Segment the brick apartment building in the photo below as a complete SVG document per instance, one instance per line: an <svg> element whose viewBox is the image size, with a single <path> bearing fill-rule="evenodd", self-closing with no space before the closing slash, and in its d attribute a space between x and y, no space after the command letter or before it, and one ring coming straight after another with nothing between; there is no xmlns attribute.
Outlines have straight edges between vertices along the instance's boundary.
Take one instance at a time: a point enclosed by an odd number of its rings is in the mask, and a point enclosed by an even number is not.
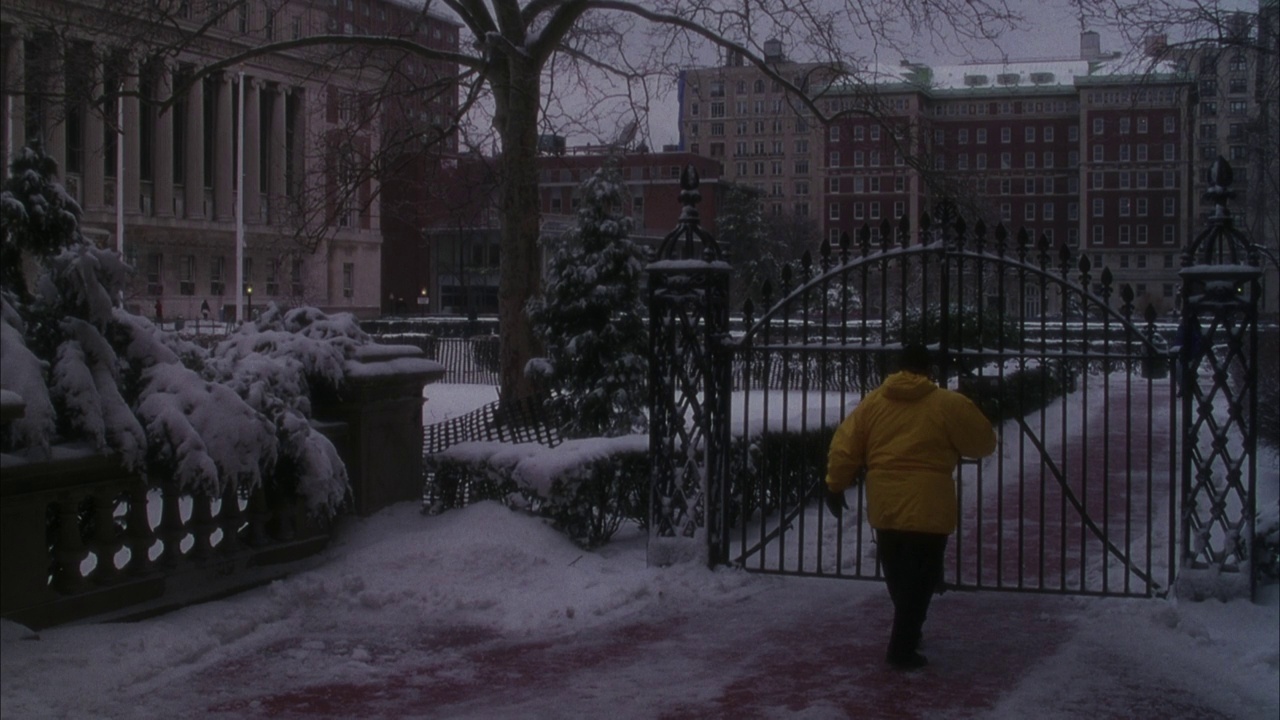
<svg viewBox="0 0 1280 720"><path fill-rule="evenodd" d="M437 208L423 234L432 271L417 295L429 298L428 311L452 314L489 313L497 312L500 229L497 207L497 180L492 159L470 157L443 171L431 204ZM630 239L653 249L675 227L681 213L679 180L682 169L690 164L699 172L701 198L698 207L704 226L714 232L720 173L720 162L685 152L651 153L619 149L613 152L551 153L539 156L540 207L543 238L557 237L572 229L578 204L577 191L581 182L606 164L615 165L630 198L629 212L635 223ZM397 306L398 312L412 306L418 301L412 299ZM544 251L544 267L551 257Z"/></svg>
<svg viewBox="0 0 1280 720"><path fill-rule="evenodd" d="M815 93L823 112L838 119L822 127L785 106L764 105L764 126L748 118L725 117L725 147L747 150L725 155L726 168L746 162L746 176L725 171L726 179L768 185L766 203L776 203L775 212L812 213L817 207L823 236L834 241L867 225L878 242L882 222L897 223L905 214L915 226L920 215L943 199L954 201L970 218L981 217L990 228L1001 222L1013 233L1024 227L1032 237L1072 246L1090 258L1096 279L1102 265L1110 268L1117 282L1133 285L1139 309L1151 303L1162 315L1175 309L1180 250L1195 230L1191 175L1191 79L1171 66L1154 72L1129 64L1117 54L1101 53L1097 33L1085 32L1078 58L933 67L911 63L881 70L871 88L827 86ZM682 99L682 134L692 151L704 120L690 108L696 95ZM757 164L752 150L782 150L782 163ZM725 111L742 108L737 92L743 84L726 84ZM809 151L806 160L785 153L803 146ZM699 143L697 153L711 156L710 147Z"/></svg>

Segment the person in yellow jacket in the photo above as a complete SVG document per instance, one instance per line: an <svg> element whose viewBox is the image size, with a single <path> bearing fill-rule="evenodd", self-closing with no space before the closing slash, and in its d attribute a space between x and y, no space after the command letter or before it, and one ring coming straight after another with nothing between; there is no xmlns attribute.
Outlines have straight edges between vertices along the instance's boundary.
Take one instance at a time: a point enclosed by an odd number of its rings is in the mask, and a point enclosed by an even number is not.
<svg viewBox="0 0 1280 720"><path fill-rule="evenodd" d="M864 469L869 520L875 531L878 557L895 612L886 660L896 668L913 669L927 665L927 659L918 652L921 631L934 590L942 582L945 547L956 525L957 497L953 475L961 457L983 457L993 453L998 442L991 423L971 400L959 393L938 387L930 378L932 360L926 347L912 344L902 350L900 369L865 397L837 429L830 446L826 479L828 508L838 517L846 506L843 495Z"/></svg>

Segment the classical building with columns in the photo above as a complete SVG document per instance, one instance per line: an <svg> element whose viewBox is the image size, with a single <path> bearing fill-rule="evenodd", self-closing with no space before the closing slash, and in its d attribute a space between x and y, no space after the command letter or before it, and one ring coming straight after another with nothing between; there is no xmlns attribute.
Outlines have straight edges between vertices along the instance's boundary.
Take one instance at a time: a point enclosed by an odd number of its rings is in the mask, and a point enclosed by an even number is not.
<svg viewBox="0 0 1280 720"><path fill-rule="evenodd" d="M220 319L257 310L272 302L372 315L379 313L382 239L377 199L380 179L371 168L384 128L385 66L375 58L348 65L307 47L265 54L206 75L209 65L267 43L300 39L310 35L391 30L423 36L446 29L456 47L456 25L394 0L295 0L234 3L137 2L139 14L170 7L172 16L124 15L129 3L12 1L0 5L0 35L3 39L2 141L6 163L21 144L39 143L58 163L64 185L82 207L84 233L104 246L121 247L138 272L127 303L145 314ZM244 295L237 297L237 257L241 257ZM195 42L181 37L206 24Z"/></svg>

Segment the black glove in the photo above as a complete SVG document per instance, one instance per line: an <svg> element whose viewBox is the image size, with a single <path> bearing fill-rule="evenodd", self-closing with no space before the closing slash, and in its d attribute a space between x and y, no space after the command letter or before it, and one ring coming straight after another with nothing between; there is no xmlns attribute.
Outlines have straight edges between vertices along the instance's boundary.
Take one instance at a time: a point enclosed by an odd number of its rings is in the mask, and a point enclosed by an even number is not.
<svg viewBox="0 0 1280 720"><path fill-rule="evenodd" d="M849 508L843 492L838 492L834 491L828 486L826 490L825 502L828 509L836 518L841 518L844 509Z"/></svg>

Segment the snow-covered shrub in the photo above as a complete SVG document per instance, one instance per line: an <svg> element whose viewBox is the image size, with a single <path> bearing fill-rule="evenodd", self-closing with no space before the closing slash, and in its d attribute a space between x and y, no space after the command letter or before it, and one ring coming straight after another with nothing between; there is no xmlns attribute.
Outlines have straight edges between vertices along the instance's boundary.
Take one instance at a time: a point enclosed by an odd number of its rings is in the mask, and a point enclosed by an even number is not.
<svg viewBox="0 0 1280 720"><path fill-rule="evenodd" d="M650 468L647 435L632 435L613 438L591 438L567 441L553 448L535 443L513 444L492 441L461 443L427 458L428 469L435 473L443 491L439 510L487 499L498 499L510 506L540 515L582 547L597 547L606 543L624 522L633 521L645 526Z"/></svg>
<svg viewBox="0 0 1280 720"><path fill-rule="evenodd" d="M802 431L766 432L756 436L735 438L730 455L728 472L729 524L733 528L752 519L758 513L768 514L786 508L794 508L804 500L814 485L825 478L827 457L835 427L816 427Z"/></svg>
<svg viewBox="0 0 1280 720"><path fill-rule="evenodd" d="M101 451L112 453L155 485L171 483L182 491L217 497L233 482L244 492L264 484L300 494L316 514L333 514L347 495L349 478L333 444L310 425L310 396L318 387L336 388L343 382L345 364L368 339L350 315L329 316L311 307L283 312L271 306L258 323L246 324L209 351L124 310L120 300L131 270L116 252L92 246L79 232L79 208L53 178L57 168L39 149L25 149L18 155L0 197L0 387L20 395L26 403L26 414L6 427L0 449L42 456L57 442L86 441ZM41 271L37 278L27 278L20 269L28 259Z"/></svg>
<svg viewBox="0 0 1280 720"><path fill-rule="evenodd" d="M536 332L547 348L547 359L531 362L525 371L545 382L552 395L549 403L554 417L563 418L567 437L616 436L642 431L647 427L647 311L640 295L643 250L628 239L633 223L624 210L631 205L616 169L604 168L585 180L579 188L580 201L576 227L556 246L543 295L530 302L529 313Z"/></svg>

